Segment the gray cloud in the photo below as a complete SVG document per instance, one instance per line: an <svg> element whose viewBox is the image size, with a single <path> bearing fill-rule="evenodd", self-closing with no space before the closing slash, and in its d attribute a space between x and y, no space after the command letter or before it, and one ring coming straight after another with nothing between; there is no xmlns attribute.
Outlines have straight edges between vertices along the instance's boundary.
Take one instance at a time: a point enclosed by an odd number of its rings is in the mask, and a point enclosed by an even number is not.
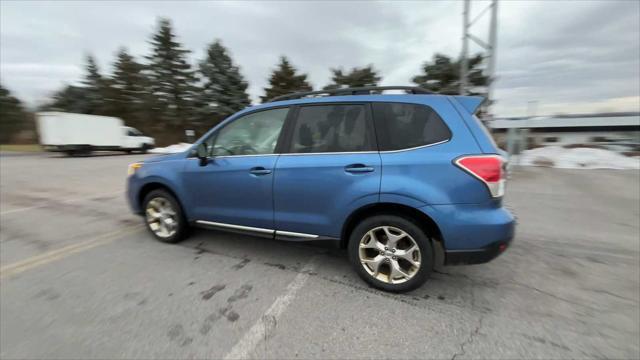
<svg viewBox="0 0 640 360"><path fill-rule="evenodd" d="M228 47L250 83L249 93L257 100L278 57L285 53L301 71L308 73L314 87L321 87L329 81L331 67L349 67L373 64L383 74L383 84L407 84L420 69L421 64L437 52L458 56L460 49L461 25L461 1L362 2L345 2L288 1L282 2L115 2L23 2L5 1L0 2L0 75L2 83L31 104L38 104L62 85L80 81L85 53L95 54L104 72L110 72L114 54L120 46L125 46L140 59L149 51L148 42L159 15L172 18L180 42L193 51L191 58L193 65L202 57L206 45L219 37ZM638 110L640 102L640 5L637 1L501 1L500 6L500 22L497 67L496 111L500 116L520 115L526 112L527 101L538 100L540 112L573 112L607 110ZM486 36L487 23L485 19L474 25L473 32L481 37ZM486 7L487 1L472 1L472 14Z"/></svg>
<svg viewBox="0 0 640 360"><path fill-rule="evenodd" d="M504 23L503 27L512 31L501 36L498 64L500 78L496 95L501 101L498 107L503 113L523 112L527 101L534 100L540 102L542 112L574 112L612 110L640 110L640 7L637 1L611 1L593 2L581 1L559 2L506 2L503 7ZM622 107L620 98L627 98Z"/></svg>

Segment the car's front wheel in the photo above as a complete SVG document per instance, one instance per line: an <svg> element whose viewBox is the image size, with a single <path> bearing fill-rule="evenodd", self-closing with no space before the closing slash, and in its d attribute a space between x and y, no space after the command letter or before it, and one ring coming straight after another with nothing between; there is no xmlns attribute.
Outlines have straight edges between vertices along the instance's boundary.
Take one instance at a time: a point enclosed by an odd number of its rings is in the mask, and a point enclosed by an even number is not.
<svg viewBox="0 0 640 360"><path fill-rule="evenodd" d="M428 236L418 225L406 218L393 215L377 215L361 221L351 233L349 241L349 255L350 261L361 278L374 287L388 291L399 292L408 291L416 288L425 282L433 268L433 250Z"/></svg>
<svg viewBox="0 0 640 360"><path fill-rule="evenodd" d="M186 237L188 230L188 224L183 214L182 208L174 196L167 191L162 189L152 191L146 195L143 203L145 223L148 229L158 240L168 243L175 243L181 241Z"/></svg>

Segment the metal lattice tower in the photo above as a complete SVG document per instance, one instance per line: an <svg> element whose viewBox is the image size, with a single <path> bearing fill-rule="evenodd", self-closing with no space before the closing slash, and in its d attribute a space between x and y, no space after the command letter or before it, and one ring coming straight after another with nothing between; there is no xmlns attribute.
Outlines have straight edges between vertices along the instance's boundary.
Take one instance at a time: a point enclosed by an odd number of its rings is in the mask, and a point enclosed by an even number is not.
<svg viewBox="0 0 640 360"><path fill-rule="evenodd" d="M486 110L487 115L491 116L490 107L493 101L493 91L494 83L496 78L495 73L497 38L497 18L498 0L492 0L490 4L477 15L473 20L469 21L469 14L471 6L470 0L464 0L463 17L463 25L462 48L460 67L460 94L468 94L468 41L471 40L485 50L486 70L485 74L488 78L487 94L488 100ZM489 38L487 43L469 32L471 26L490 9Z"/></svg>

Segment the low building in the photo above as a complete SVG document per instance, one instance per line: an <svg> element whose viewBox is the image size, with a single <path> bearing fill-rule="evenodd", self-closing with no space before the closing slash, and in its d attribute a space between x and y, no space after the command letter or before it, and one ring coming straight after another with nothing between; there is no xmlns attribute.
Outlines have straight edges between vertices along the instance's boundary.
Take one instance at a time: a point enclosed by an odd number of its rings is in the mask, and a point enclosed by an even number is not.
<svg viewBox="0 0 640 360"><path fill-rule="evenodd" d="M525 148L554 145L563 146L579 145L603 147L612 150L624 152L631 151L640 151L640 114L618 116L548 117L541 117L522 119L496 119L487 123L494 134L497 143L503 148L511 149L510 153L516 153Z"/></svg>

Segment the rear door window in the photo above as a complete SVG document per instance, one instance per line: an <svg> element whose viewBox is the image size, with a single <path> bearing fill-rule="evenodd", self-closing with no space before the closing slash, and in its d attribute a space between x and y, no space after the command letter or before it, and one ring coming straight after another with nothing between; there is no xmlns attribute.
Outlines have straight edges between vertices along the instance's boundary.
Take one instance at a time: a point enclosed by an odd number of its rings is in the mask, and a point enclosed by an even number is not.
<svg viewBox="0 0 640 360"><path fill-rule="evenodd" d="M374 147L372 129L367 111L368 105L362 104L333 104L329 105L319 105L301 106L298 111L292 134L289 153L316 153L372 151Z"/></svg>
<svg viewBox="0 0 640 360"><path fill-rule="evenodd" d="M373 108L378 144L381 151L400 150L423 146L438 143L451 139L451 132L440 116L430 107L418 104L396 103L374 103Z"/></svg>

